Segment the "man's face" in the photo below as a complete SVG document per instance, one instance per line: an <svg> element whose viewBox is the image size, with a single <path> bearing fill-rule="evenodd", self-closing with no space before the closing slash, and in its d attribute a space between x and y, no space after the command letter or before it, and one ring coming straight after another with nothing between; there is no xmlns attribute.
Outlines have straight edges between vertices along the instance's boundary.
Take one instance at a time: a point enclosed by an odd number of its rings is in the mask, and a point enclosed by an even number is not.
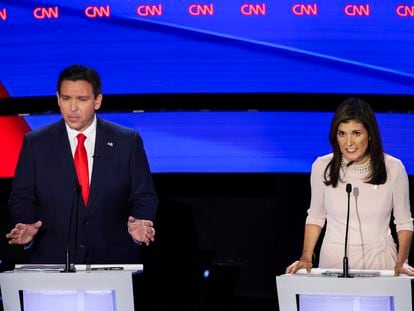
<svg viewBox="0 0 414 311"><path fill-rule="evenodd" d="M102 100L102 94L100 94L95 98L92 88L92 85L86 81L82 80L72 81L66 80L62 82L59 92L57 93L58 103L63 118L69 127L80 132L84 131L93 122L95 111L100 108Z"/></svg>

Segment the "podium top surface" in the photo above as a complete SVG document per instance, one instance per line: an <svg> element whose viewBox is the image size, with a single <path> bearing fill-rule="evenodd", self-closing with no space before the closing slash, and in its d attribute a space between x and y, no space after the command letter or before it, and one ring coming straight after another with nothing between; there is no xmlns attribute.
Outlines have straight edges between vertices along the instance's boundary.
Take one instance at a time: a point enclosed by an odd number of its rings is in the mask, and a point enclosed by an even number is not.
<svg viewBox="0 0 414 311"><path fill-rule="evenodd" d="M314 268L310 270L312 271L308 273L305 269L301 269L295 274L283 274L277 277L293 277L297 276L322 277L337 277L342 274L343 271L340 269L332 269ZM362 270L350 269L348 273L354 276L352 277L394 277L394 270ZM414 278L413 276L409 276L404 274L402 274L398 277L403 278Z"/></svg>
<svg viewBox="0 0 414 311"><path fill-rule="evenodd" d="M103 264L83 265L85 264L80 265L76 264L75 269L77 272L84 271L88 272L93 271L120 271L143 272L143 264ZM59 272L64 270L65 266L64 264L21 264L15 266L14 272L43 272L41 271L48 272Z"/></svg>

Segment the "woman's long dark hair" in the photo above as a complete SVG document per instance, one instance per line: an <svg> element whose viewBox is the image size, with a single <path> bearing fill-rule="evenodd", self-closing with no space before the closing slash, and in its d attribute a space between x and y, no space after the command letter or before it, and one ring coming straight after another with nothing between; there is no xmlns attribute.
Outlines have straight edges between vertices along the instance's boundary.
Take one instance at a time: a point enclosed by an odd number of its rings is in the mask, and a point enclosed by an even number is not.
<svg viewBox="0 0 414 311"><path fill-rule="evenodd" d="M367 131L369 139L366 154L370 156L371 164L371 170L366 179L366 183L375 184L383 184L386 182L387 178L382 141L380 134L379 129L375 115L370 105L365 101L359 98L351 97L342 102L338 107L332 120L329 136L329 140L333 151L333 157L325 169L324 174L324 182L327 186L332 185L335 189L340 179L340 172L342 159L342 155L340 149L337 139L337 134L338 128L341 123L346 123L350 121L361 122Z"/></svg>

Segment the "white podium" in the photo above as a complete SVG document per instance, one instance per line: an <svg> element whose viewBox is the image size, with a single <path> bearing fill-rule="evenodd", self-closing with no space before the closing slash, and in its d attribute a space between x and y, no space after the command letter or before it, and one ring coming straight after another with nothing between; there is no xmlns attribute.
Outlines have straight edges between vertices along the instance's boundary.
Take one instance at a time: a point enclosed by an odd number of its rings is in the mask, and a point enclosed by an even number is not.
<svg viewBox="0 0 414 311"><path fill-rule="evenodd" d="M4 311L57 311L90 311L94 310L105 311L134 311L133 281L132 276L137 273L142 273L143 265L119 265L115 266L105 265L96 265L90 266L76 265L76 273L62 273L56 268L50 265L43 266L25 266L13 271L0 273L0 284Z"/></svg>
<svg viewBox="0 0 414 311"><path fill-rule="evenodd" d="M378 271L380 276L370 277L366 277L341 278L334 276L323 276L327 269L312 269L311 274L304 271L292 275L288 274L281 275L276 277L277 292L280 311L307 311L312 310L325 311L329 310L342 311L408 311L413 310L413 299L412 294L414 277L404 276L395 277L392 271ZM351 269L350 273L364 273L364 271L352 271Z"/></svg>

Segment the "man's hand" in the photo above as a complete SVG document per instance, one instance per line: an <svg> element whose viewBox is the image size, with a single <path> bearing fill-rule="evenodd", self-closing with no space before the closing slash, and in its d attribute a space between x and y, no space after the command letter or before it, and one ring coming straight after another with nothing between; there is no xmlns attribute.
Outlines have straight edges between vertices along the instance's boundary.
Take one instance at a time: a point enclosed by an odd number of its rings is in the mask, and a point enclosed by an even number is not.
<svg viewBox="0 0 414 311"><path fill-rule="evenodd" d="M42 226L42 222L40 221L35 222L37 223L30 224L26 224L18 223L10 232L6 234L6 238L10 239L9 240L9 244L14 244L23 245L28 243L32 241L34 237L38 232L40 227Z"/></svg>
<svg viewBox="0 0 414 311"><path fill-rule="evenodd" d="M154 242L155 230L153 226L153 222L149 220L143 220L137 219L131 216L129 216L127 226L128 224L128 231L132 238L136 241L144 243L148 246L150 242Z"/></svg>

